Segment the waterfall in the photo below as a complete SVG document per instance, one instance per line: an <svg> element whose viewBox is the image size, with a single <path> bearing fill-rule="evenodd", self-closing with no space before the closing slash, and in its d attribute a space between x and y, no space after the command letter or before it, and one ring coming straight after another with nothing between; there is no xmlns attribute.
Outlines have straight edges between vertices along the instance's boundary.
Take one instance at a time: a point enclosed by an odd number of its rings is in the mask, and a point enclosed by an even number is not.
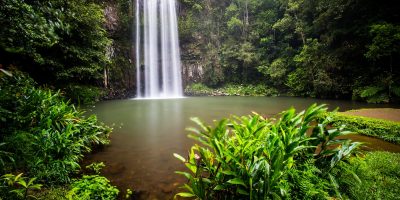
<svg viewBox="0 0 400 200"><path fill-rule="evenodd" d="M176 0L136 0L136 45L137 93L137 98L175 98L182 97L182 81L180 55L177 18L176 9ZM144 64L144 69L140 69L142 61ZM143 26L140 25L143 19Z"/></svg>
<svg viewBox="0 0 400 200"><path fill-rule="evenodd" d="M142 96L141 87L141 82L140 63L140 43L141 39L140 34L140 4L139 0L136 0L136 17L135 15L136 21L136 71L137 69L136 78L137 96L140 97Z"/></svg>

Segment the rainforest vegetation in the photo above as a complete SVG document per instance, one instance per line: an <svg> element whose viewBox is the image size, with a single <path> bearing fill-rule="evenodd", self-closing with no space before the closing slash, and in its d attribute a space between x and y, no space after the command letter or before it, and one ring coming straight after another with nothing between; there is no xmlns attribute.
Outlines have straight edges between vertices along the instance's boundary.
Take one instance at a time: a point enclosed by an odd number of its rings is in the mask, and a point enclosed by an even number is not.
<svg viewBox="0 0 400 200"><path fill-rule="evenodd" d="M211 92L216 89L225 88L249 87L257 95L288 95L362 100L374 103L398 101L400 95L399 64L400 45L398 5L393 1L378 2L371 0L364 1L348 0L321 1L307 0L244 0L220 1L178 0L179 29L185 87L190 95L197 92L195 84L201 84L202 88L209 88ZM135 93L134 47L133 18L134 4L128 0L102 1L38 1L6 0L1 3L0 24L3 28L0 32L0 63L3 68L15 67L27 72L40 84L45 84L63 90L68 97L78 101L88 102L104 98L126 97ZM229 95L253 95L253 92L230 91L221 93Z"/></svg>
<svg viewBox="0 0 400 200"><path fill-rule="evenodd" d="M47 199L115 199L119 193L118 189L112 187L106 178L93 174L88 169L84 176L81 164L83 155L110 143L108 138L111 128L98 122L95 115L86 116L79 108L80 104L92 103L108 92L104 87L112 77L104 79L108 69L115 65L115 60L111 59L109 47L114 36L106 30L105 3L93 1L38 1L6 0L0 2L0 91L0 199L30 199L34 198Z"/></svg>
<svg viewBox="0 0 400 200"><path fill-rule="evenodd" d="M134 22L134 1L128 0L1 0L0 8L0 199L102 199L131 198L132 190L128 190L123 194L99 173L104 163L94 163L86 167L81 164L85 154L109 145L111 128L98 121L96 115L86 115L81 107L100 100L133 97L135 93ZM295 96L357 100L372 103L398 103L400 98L400 21L399 8L395 1L352 0L179 0L177 5L184 86L188 95ZM196 119L199 129L192 129L192 136L199 145L191 147L188 159L175 154L188 168L189 172L177 172L189 180L177 196L204 199L257 199L280 198L321 199L332 198L371 199L396 199L400 191L400 157L397 153L360 151L361 143L335 138L347 134L349 130L373 136L399 145L399 123L327 113L325 106L313 105L305 111L297 113L293 108L283 112L277 120L265 119L259 114L222 120L213 126L208 126ZM307 130L313 130L311 135L306 134Z"/></svg>
<svg viewBox="0 0 400 200"><path fill-rule="evenodd" d="M190 128L190 137L198 143L191 148L187 159L177 154L174 155L188 168L188 172L176 172L188 178L188 183L183 185L184 192L178 193L177 196L186 197L194 197L198 199L328 199L332 197L343 199L374 199L382 192L386 199L395 199L400 188L394 185L400 174L394 170L399 169L399 154L376 152L362 155L359 148L363 143L339 138L352 133L343 126L336 126L336 128L328 128L332 121L332 113L328 114L324 105L312 105L307 110L297 113L293 108L282 112L277 120L265 119L257 114L239 117L235 116L230 119L224 119L215 122L214 126L206 125L197 118L192 119L200 128ZM386 177L385 173L393 178Z"/></svg>
<svg viewBox="0 0 400 200"><path fill-rule="evenodd" d="M328 98L340 98L362 100L373 102L382 102L397 101L400 94L399 66L400 32L398 7L395 1L324 0L320 1L308 0L234 0L230 1L210 0L205 1L197 0L182 0L179 27L183 52L183 61L189 65L202 66L202 76L193 82L213 88L220 88L227 84L246 85L256 85L261 84L278 91L282 94Z"/></svg>

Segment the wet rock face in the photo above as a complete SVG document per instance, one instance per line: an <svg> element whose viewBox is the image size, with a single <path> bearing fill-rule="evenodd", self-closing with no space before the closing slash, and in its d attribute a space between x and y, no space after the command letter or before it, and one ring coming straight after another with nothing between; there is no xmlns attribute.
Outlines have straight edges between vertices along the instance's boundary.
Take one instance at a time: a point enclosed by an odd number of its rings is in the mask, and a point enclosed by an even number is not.
<svg viewBox="0 0 400 200"><path fill-rule="evenodd" d="M131 12L132 8L128 8L122 4L123 1L108 0L110 1L102 1L103 5L103 12L105 20L103 25L107 32L111 41L110 45L107 48L107 56L111 62L104 67L104 77L103 84L106 88L103 99L104 100L132 98L135 94L135 73L133 60L135 60L132 50L134 47L131 39L130 28L133 23L131 23Z"/></svg>
<svg viewBox="0 0 400 200"><path fill-rule="evenodd" d="M117 31L118 25L118 13L116 8L115 5L110 4L106 6L104 10L104 14L106 21L105 25L107 30L111 32L113 32Z"/></svg>
<svg viewBox="0 0 400 200"><path fill-rule="evenodd" d="M182 75L184 86L184 87L191 84L192 83L198 83L202 81L204 73L204 67L202 62L196 61L187 61L183 60L182 63L182 69L183 73Z"/></svg>

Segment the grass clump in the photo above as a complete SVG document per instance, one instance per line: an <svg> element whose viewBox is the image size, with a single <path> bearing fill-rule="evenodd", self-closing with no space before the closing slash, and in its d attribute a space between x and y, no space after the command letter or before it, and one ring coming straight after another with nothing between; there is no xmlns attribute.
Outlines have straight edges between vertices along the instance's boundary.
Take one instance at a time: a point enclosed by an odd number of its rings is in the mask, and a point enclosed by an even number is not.
<svg viewBox="0 0 400 200"><path fill-rule="evenodd" d="M358 116L352 116L344 114L338 113L334 113L332 116L333 120L332 121L333 125L337 127L344 125L351 131L357 133L370 136L379 138L396 144L400 144L400 123L384 120Z"/></svg>
<svg viewBox="0 0 400 200"><path fill-rule="evenodd" d="M358 176L362 184L353 184L353 182L345 178L342 181L347 183L343 189L347 195L351 199L363 200L370 199L372 200L377 199L398 199L400 192L400 153L378 152L370 152L365 155L365 157L359 157L351 159L351 163L352 169Z"/></svg>

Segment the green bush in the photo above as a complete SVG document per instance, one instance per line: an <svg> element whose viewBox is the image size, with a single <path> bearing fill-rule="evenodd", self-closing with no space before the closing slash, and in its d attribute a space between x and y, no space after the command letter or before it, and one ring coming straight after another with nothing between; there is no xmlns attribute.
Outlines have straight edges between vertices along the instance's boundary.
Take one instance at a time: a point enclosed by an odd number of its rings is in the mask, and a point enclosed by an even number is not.
<svg viewBox="0 0 400 200"><path fill-rule="evenodd" d="M91 164L87 166L86 165L86 169L91 171L95 174L100 174L100 172L105 166L106 165L102 162L96 163L98 162L95 162Z"/></svg>
<svg viewBox="0 0 400 200"><path fill-rule="evenodd" d="M278 95L278 91L274 89L261 84L257 85L241 85L229 84L219 89L222 93L232 96L274 96Z"/></svg>
<svg viewBox="0 0 400 200"><path fill-rule="evenodd" d="M108 200L114 200L116 199L119 192L119 190L114 186L110 185L110 181L106 178L98 175L94 175L86 176L86 175L82 177L84 178L74 181L71 185L72 189L69 191L68 195L68 199L75 200L75 199L84 200L91 200L95 199Z"/></svg>
<svg viewBox="0 0 400 200"><path fill-rule="evenodd" d="M193 96L197 96L212 95L213 91L213 90L205 85L204 85L200 83L193 83L195 84L188 85L185 89L185 94Z"/></svg>
<svg viewBox="0 0 400 200"><path fill-rule="evenodd" d="M396 153L382 152L370 152L364 157L357 157L351 160L351 167L358 176L362 184L353 184L352 180L347 179L352 176L350 175L341 179L341 181L347 183L343 189L343 190L350 199L364 200L385 199L398 199L400 192L400 154Z"/></svg>
<svg viewBox="0 0 400 200"><path fill-rule="evenodd" d="M264 118L257 114L250 116L236 117L232 119L224 119L216 123L214 128L205 125L198 119L193 119L201 129L190 128L193 133L188 136L194 139L202 145L196 144L191 148L187 159L177 154L173 154L184 163L190 172L176 172L183 175L188 179L188 183L183 185L185 192L180 193L176 196L187 197L195 197L199 199L277 199L294 197L312 199L326 199L331 196L342 197L335 177L341 175L333 169L341 168L342 164L362 143L336 138L350 133L342 127L335 129L326 129L331 119L328 117L323 119L318 116L326 114L326 107L313 105L306 110L296 114L293 108L283 112L278 120ZM307 134L311 130L311 135Z"/></svg>
<svg viewBox="0 0 400 200"><path fill-rule="evenodd" d="M35 183L36 178L33 178L23 177L21 172L20 174L16 175L10 174L6 174L0 177L0 192L4 193L4 195L8 196L9 199L26 199L29 197L34 197L28 193L31 190L40 190L42 186L43 185Z"/></svg>
<svg viewBox="0 0 400 200"><path fill-rule="evenodd" d="M70 99L74 102L76 103L85 105L92 104L100 100L100 98L104 95L102 89L97 87L92 86L78 85L71 85L73 84L66 86L65 91L66 92L65 96Z"/></svg>
<svg viewBox="0 0 400 200"><path fill-rule="evenodd" d="M109 127L103 125L99 125L94 115L85 118L82 111L78 111L75 107L64 100L58 91L55 93L49 90L44 90L36 88L32 80L21 73L14 72L12 76L0 76L0 113L1 117L0 126L0 141L6 144L1 146L2 150L12 156L15 163L15 170L21 170L26 172L30 176L35 176L38 181L50 185L66 183L70 181L70 175L75 172L80 168L79 163L85 152L89 152L94 145L100 145L109 144L108 136L111 131ZM10 162L7 166L11 166Z"/></svg>
<svg viewBox="0 0 400 200"><path fill-rule="evenodd" d="M215 88L217 89L210 88L200 83L196 83L196 84L189 85L185 90L185 94L189 95L200 96L206 95L207 96L212 95L235 96L276 96L278 95L278 91L276 89L272 88L266 86L261 84L255 85L244 85L232 84L228 84L220 88Z"/></svg>
<svg viewBox="0 0 400 200"><path fill-rule="evenodd" d="M349 130L353 132L370 136L379 138L393 143L400 144L400 123L384 120L358 116L352 116L338 113L334 113L331 117L334 119L332 121L334 126L338 127L342 125L346 125Z"/></svg>

